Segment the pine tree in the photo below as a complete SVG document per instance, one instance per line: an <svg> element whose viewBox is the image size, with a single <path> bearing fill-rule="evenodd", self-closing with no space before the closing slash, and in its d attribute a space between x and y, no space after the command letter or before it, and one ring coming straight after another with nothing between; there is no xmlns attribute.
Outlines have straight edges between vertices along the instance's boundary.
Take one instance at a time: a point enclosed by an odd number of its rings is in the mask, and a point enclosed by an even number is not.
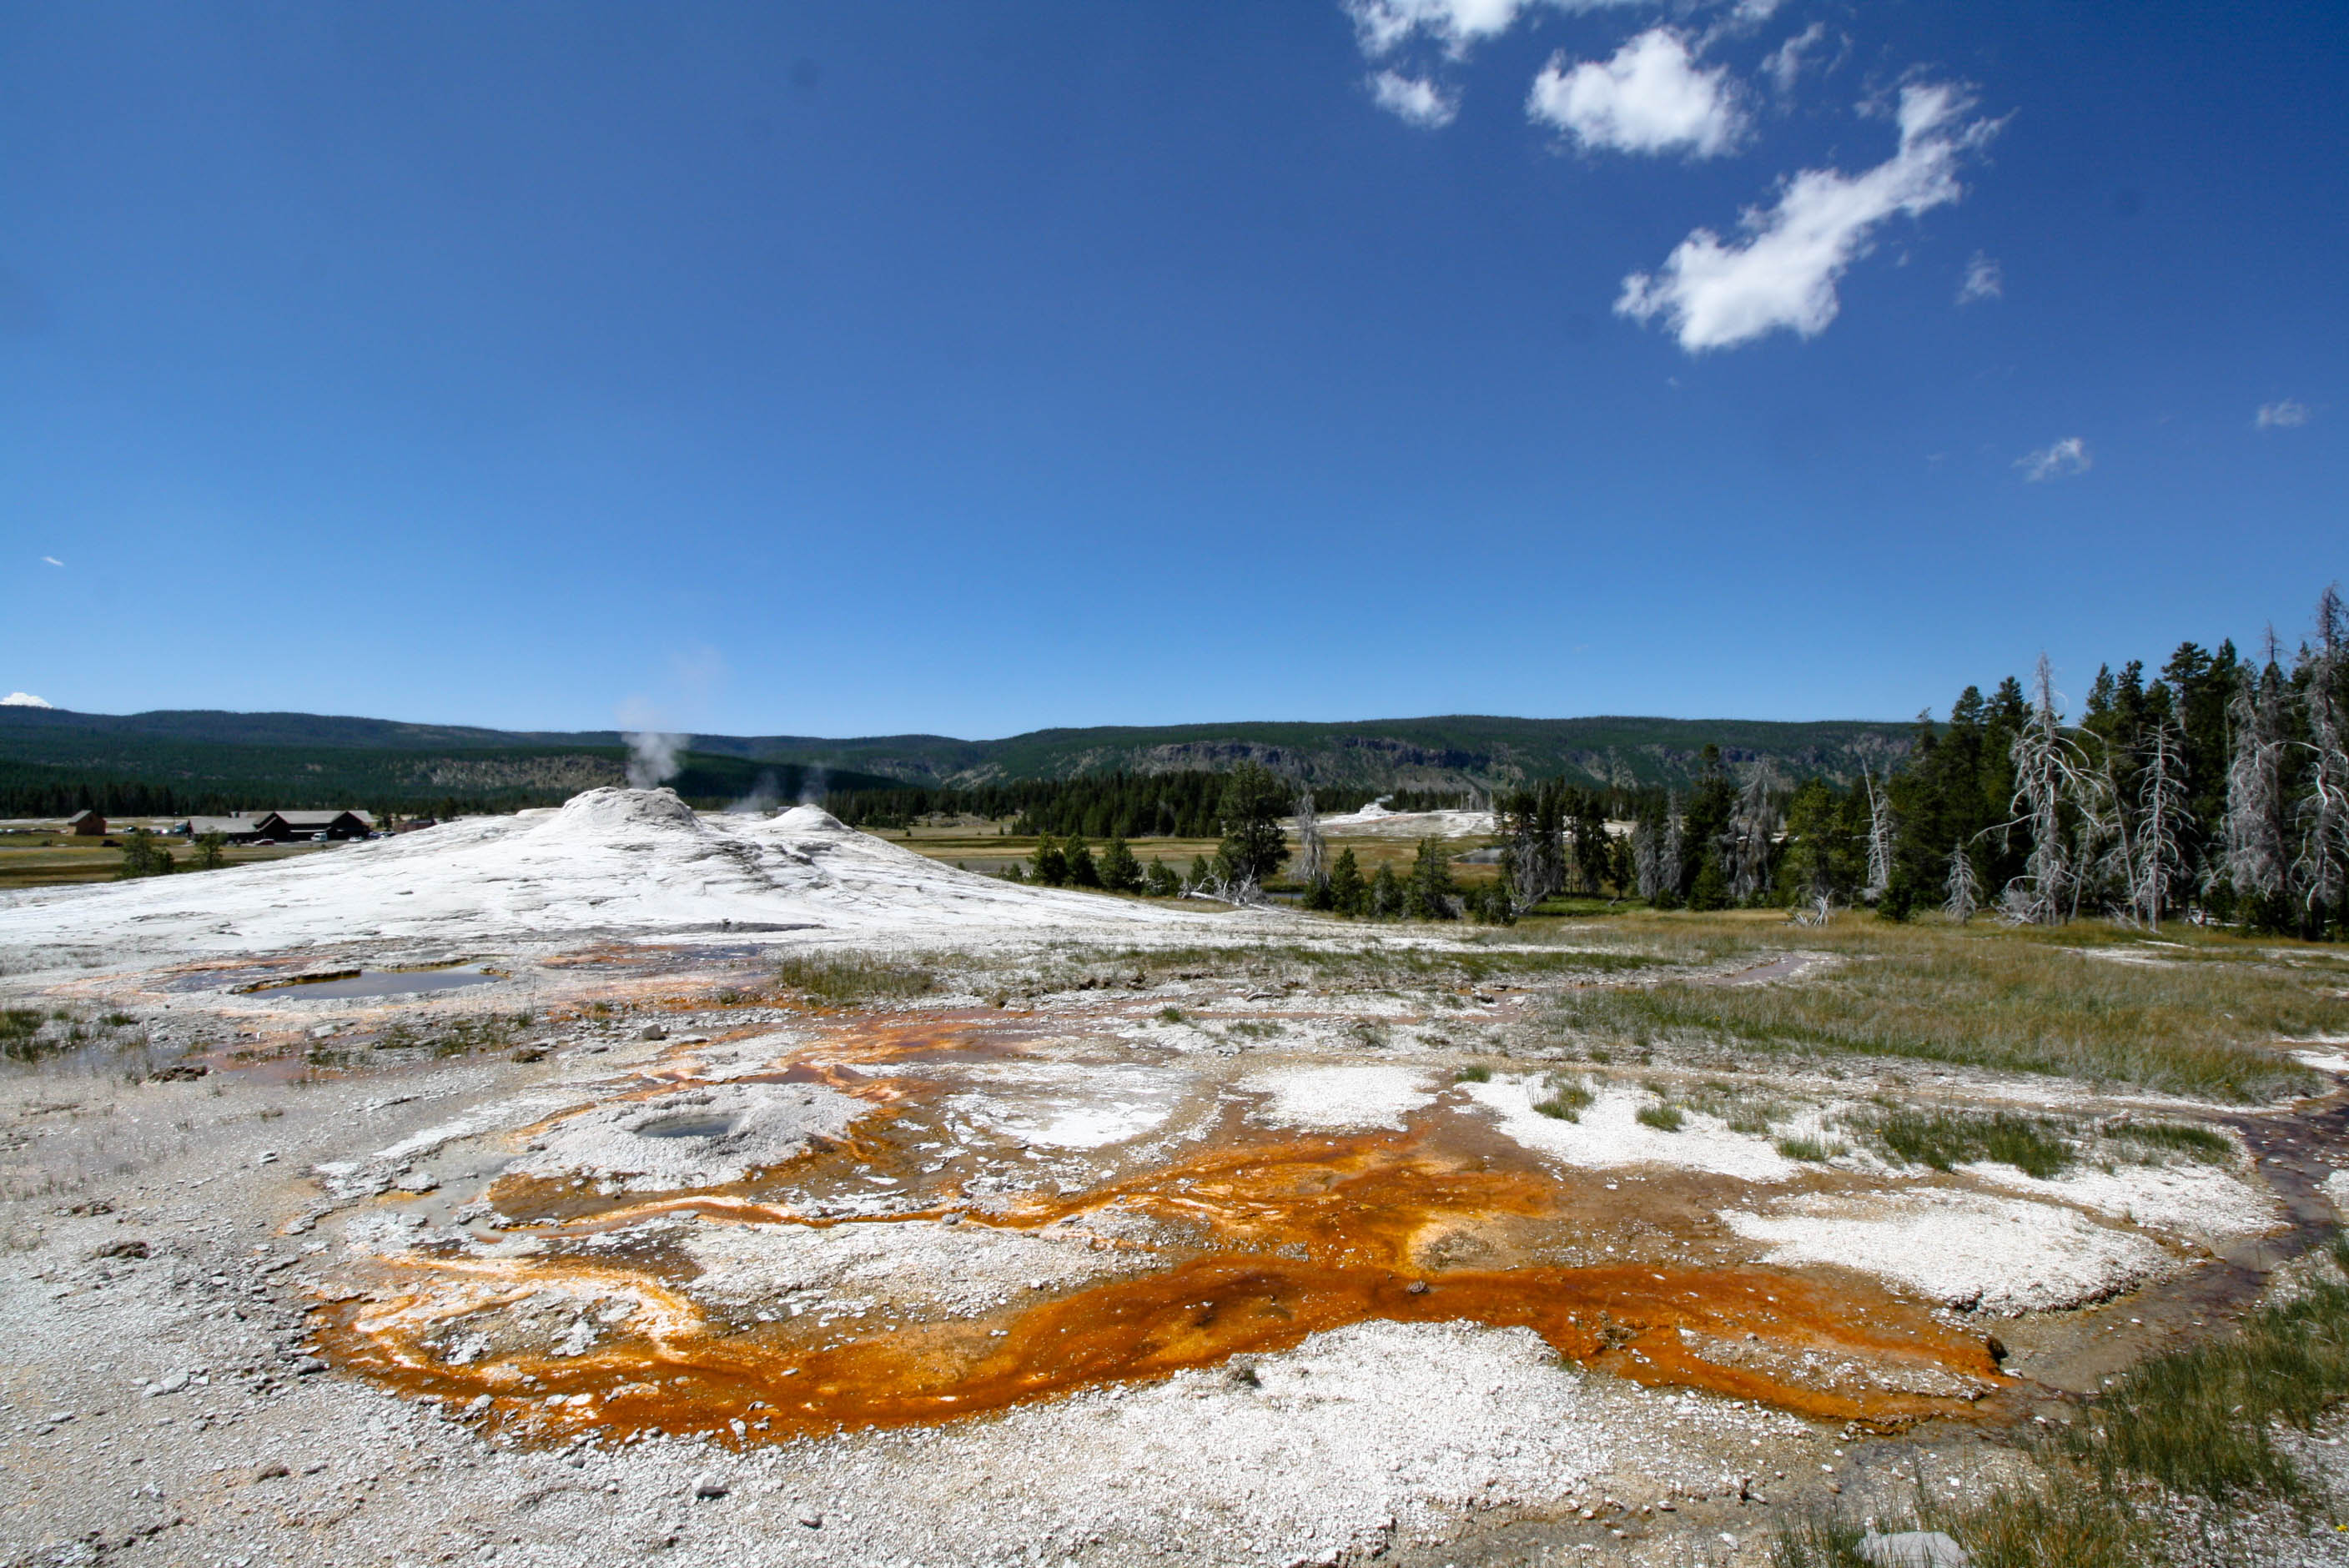
<svg viewBox="0 0 2349 1568"><path fill-rule="evenodd" d="M1455 918L1453 901L1455 891L1449 862L1440 840L1427 838L1421 840L1411 875L1405 888L1406 912L1414 918L1439 920Z"/></svg>
<svg viewBox="0 0 2349 1568"><path fill-rule="evenodd" d="M1040 836L1032 858L1032 879L1040 884L1055 887L1065 885L1069 879L1070 868L1065 854L1049 833Z"/></svg>
<svg viewBox="0 0 2349 1568"><path fill-rule="evenodd" d="M193 841L193 852L190 864L192 869L202 870L217 869L225 864L226 834L218 831L211 831L197 836Z"/></svg>
<svg viewBox="0 0 2349 1568"><path fill-rule="evenodd" d="M1104 884L1097 864L1084 839L1080 835L1070 840L1064 854L1068 880L1071 885L1081 888L1100 889Z"/></svg>
<svg viewBox="0 0 2349 1568"><path fill-rule="evenodd" d="M1368 890L1361 875L1354 851L1350 847L1340 851L1331 869L1328 888L1331 907L1338 913L1350 916L1364 914Z"/></svg>
<svg viewBox="0 0 2349 1568"><path fill-rule="evenodd" d="M1370 885L1370 913L1380 918L1392 918L1403 913L1404 899L1402 886L1391 865L1382 863L1371 878Z"/></svg>
<svg viewBox="0 0 2349 1568"><path fill-rule="evenodd" d="M1181 891L1180 880L1162 859L1154 858L1144 874L1143 890L1147 896L1157 898L1173 897Z"/></svg>
<svg viewBox="0 0 2349 1568"><path fill-rule="evenodd" d="M1219 808L1219 820L1225 835L1217 855L1228 886L1228 895L1239 902L1252 902L1264 881L1280 869L1288 856L1280 820L1290 800L1281 781L1262 766L1248 762L1229 776Z"/></svg>
<svg viewBox="0 0 2349 1568"><path fill-rule="evenodd" d="M152 833L142 828L130 830L121 841L122 864L117 873L119 879L128 880L171 873L175 868L170 851Z"/></svg>
<svg viewBox="0 0 2349 1568"><path fill-rule="evenodd" d="M1128 893L1139 891L1144 882L1143 871L1123 837L1120 835L1112 838L1100 863L1099 875L1102 886L1110 892Z"/></svg>
<svg viewBox="0 0 2349 1568"><path fill-rule="evenodd" d="M1205 854L1195 855L1185 886L1185 892L1202 892L1211 891L1214 882L1215 868Z"/></svg>

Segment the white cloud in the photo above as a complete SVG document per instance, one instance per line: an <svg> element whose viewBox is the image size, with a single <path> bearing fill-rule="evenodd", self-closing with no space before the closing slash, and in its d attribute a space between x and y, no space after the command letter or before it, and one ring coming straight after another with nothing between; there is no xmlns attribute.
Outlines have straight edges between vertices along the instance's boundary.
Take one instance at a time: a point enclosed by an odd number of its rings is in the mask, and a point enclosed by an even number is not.
<svg viewBox="0 0 2349 1568"><path fill-rule="evenodd" d="M54 706L44 698L21 691L15 691L0 698L0 707L12 707L50 708Z"/></svg>
<svg viewBox="0 0 2349 1568"><path fill-rule="evenodd" d="M1995 133L1999 121L1960 122L1971 101L1954 86L1907 87L1898 110L1899 150L1885 162L1852 177L1833 170L1804 170L1786 182L1772 209L1749 209L1743 216L1744 238L1729 244L1709 229L1696 229L1674 249L1658 273L1630 273L1614 309L1641 322L1663 315L1684 349L1692 353L1742 345L1785 327L1807 337L1822 332L1840 309L1835 284L1850 264L1870 248L1874 229L1897 213L1917 216L1963 194L1955 173L1960 157Z"/></svg>
<svg viewBox="0 0 2349 1568"><path fill-rule="evenodd" d="M46 563L55 567L61 567L65 564L55 556L44 555L41 559Z"/></svg>
<svg viewBox="0 0 2349 1568"><path fill-rule="evenodd" d="M1697 157L1713 156L1733 149L1745 123L1725 68L1696 69L1685 40L1670 29L1656 26L1629 41L1608 61L1567 65L1564 54L1555 56L1537 78L1526 104L1529 116L1568 132L1581 146L1646 154L1684 150Z"/></svg>
<svg viewBox="0 0 2349 1568"><path fill-rule="evenodd" d="M1955 302L1961 305L1982 300L2002 297L2002 272L1999 263L1978 250L1970 260Z"/></svg>
<svg viewBox="0 0 2349 1568"><path fill-rule="evenodd" d="M2256 414L2257 428L2294 428L2305 425L2310 418L2310 410L2305 405L2290 397L2272 403L2261 405Z"/></svg>
<svg viewBox="0 0 2349 1568"><path fill-rule="evenodd" d="M1790 37L1764 59L1763 68L1781 96L1791 92L1806 64L1805 56L1825 41L1826 30L1824 23L1815 22L1804 31Z"/></svg>
<svg viewBox="0 0 2349 1568"><path fill-rule="evenodd" d="M1449 124L1455 118L1458 106L1456 97L1448 96L1432 80L1413 77L1392 70L1381 70L1369 79L1375 103L1413 125L1433 129Z"/></svg>
<svg viewBox="0 0 2349 1568"><path fill-rule="evenodd" d="M2026 481L2036 482L2075 475L2087 471L2094 464L2083 438L2075 436L2059 439L2044 449L2028 453L2013 465L2022 469Z"/></svg>
<svg viewBox="0 0 2349 1568"><path fill-rule="evenodd" d="M1384 57L1416 36L1425 35L1455 58L1464 55L1473 43L1507 32L1521 14L1543 5L1564 11L1592 10L1609 5L1638 4L1640 0L1341 0L1347 13L1354 22L1361 47L1371 58Z"/></svg>

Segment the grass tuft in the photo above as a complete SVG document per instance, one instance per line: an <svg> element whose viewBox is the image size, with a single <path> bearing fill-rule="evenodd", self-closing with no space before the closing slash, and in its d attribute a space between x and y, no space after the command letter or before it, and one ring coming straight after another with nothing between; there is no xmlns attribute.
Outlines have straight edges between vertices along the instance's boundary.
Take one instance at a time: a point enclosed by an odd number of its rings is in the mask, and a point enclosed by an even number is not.
<svg viewBox="0 0 2349 1568"><path fill-rule="evenodd" d="M1482 1064L1473 1064L1461 1068L1455 1073L1454 1083L1487 1082L1493 1075L1489 1067Z"/></svg>
<svg viewBox="0 0 2349 1568"><path fill-rule="evenodd" d="M1826 1162L1847 1152L1847 1145L1808 1137L1796 1136L1781 1139L1775 1144L1776 1150L1784 1158L1799 1161Z"/></svg>
<svg viewBox="0 0 2349 1568"><path fill-rule="evenodd" d="M1634 1114L1639 1122L1667 1132L1676 1132L1682 1130L1684 1122L1683 1112L1678 1108L1666 1102L1650 1106L1642 1106Z"/></svg>
<svg viewBox="0 0 2349 1568"><path fill-rule="evenodd" d="M777 970L778 985L822 1002L843 1006L925 995L935 987L936 977L930 970L902 960L862 953L794 954L782 960Z"/></svg>
<svg viewBox="0 0 2349 1568"><path fill-rule="evenodd" d="M1571 1122L1578 1121L1579 1111L1593 1103L1594 1095L1581 1078L1553 1074L1545 1081L1549 1092L1547 1097L1534 1102L1533 1109L1543 1116Z"/></svg>
<svg viewBox="0 0 2349 1568"><path fill-rule="evenodd" d="M2224 1135L2208 1128L2180 1123L2128 1121L2118 1123L2104 1130L2105 1137L2131 1141L2156 1149L2179 1153L2206 1163L2221 1164L2231 1162L2235 1146Z"/></svg>
<svg viewBox="0 0 2349 1568"><path fill-rule="evenodd" d="M1961 1162L1986 1161L2012 1164L2033 1178L2047 1179L2062 1173L2075 1160L2075 1148L2052 1120L2004 1112L1983 1114L1943 1110L1891 1112L1852 1127L1883 1152L1899 1161L1947 1171Z"/></svg>

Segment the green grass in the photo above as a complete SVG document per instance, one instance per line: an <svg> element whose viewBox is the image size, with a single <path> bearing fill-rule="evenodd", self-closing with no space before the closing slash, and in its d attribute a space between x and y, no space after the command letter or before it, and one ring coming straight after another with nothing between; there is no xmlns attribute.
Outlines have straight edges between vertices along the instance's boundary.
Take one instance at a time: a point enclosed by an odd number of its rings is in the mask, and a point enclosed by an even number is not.
<svg viewBox="0 0 2349 1568"><path fill-rule="evenodd" d="M930 970L903 959L862 953L824 953L789 955L777 966L777 985L823 1003L843 1006L922 995L934 988L937 979Z"/></svg>
<svg viewBox="0 0 2349 1568"><path fill-rule="evenodd" d="M2052 1178L2069 1167L2075 1158L2075 1148L2053 1120L2002 1112L1987 1114L1938 1110L1899 1110L1852 1124L1852 1130L1889 1157L1907 1164L1921 1164L1944 1172L1961 1163L1982 1161L2012 1164L2033 1178Z"/></svg>
<svg viewBox="0 0 2349 1568"><path fill-rule="evenodd" d="M2303 1502L2314 1501L2317 1487L2274 1441L2271 1425L2305 1429L2349 1396L2349 1284L2336 1278L2317 1280L2298 1295L2254 1312L2231 1336L2149 1358L2120 1377L2086 1420L2064 1438L2068 1452L2106 1477L2131 1473L2219 1503L2262 1494ZM2337 1267L2349 1271L2349 1247L2336 1242L2332 1257Z"/></svg>
<svg viewBox="0 0 2349 1568"><path fill-rule="evenodd" d="M1944 1532L1964 1547L1976 1568L2143 1568L2164 1560L2154 1527L2129 1501L2068 1467L2048 1466L2021 1483L2001 1488L1985 1499L1961 1502L1935 1501L1920 1484L1916 1505L1903 1515L1878 1518L1876 1527L1886 1534L1918 1529ZM1778 1522L1772 1533L1771 1568L1884 1568L1859 1550L1867 1530L1851 1513L1839 1509L1809 1511Z"/></svg>
<svg viewBox="0 0 2349 1568"><path fill-rule="evenodd" d="M2349 1031L2349 1007L2323 965L2270 963L2254 945L2209 938L2184 961L2141 965L2095 958L2070 947L2112 945L2101 929L2081 922L2054 937L1993 928L1849 921L1788 939L1785 948L1836 952L1847 960L1829 972L1798 983L1732 985L1669 979L1651 986L1589 987L1562 997L1550 1020L1559 1031L1620 1041L1679 1037L1695 1043L1733 1041L1767 1050L1899 1057L2111 1082L2246 1103L2312 1089L2315 1078L2271 1048L2275 1039ZM1609 921L1591 934L1599 941L1616 934L1668 955L1674 944L1642 921ZM1714 937L1703 917L1692 917L1682 942L1692 954L1714 952L1723 942L1751 937L1751 922Z"/></svg>
<svg viewBox="0 0 2349 1568"><path fill-rule="evenodd" d="M2179 1123L2145 1123L2130 1121L2118 1123L2104 1130L2104 1136L2184 1155L2205 1163L2220 1164L2230 1162L2235 1153L2234 1144L2223 1135L2209 1128Z"/></svg>
<svg viewBox="0 0 2349 1568"><path fill-rule="evenodd" d="M1161 1009L1157 1016L1161 1021L1171 1024L1181 1024L1187 1021L1186 1015L1178 1007L1170 1006Z"/></svg>
<svg viewBox="0 0 2349 1568"><path fill-rule="evenodd" d="M1680 1109L1668 1103L1640 1107L1635 1113L1636 1119L1641 1123L1663 1131L1675 1132L1681 1130L1684 1123L1684 1116Z"/></svg>
<svg viewBox="0 0 2349 1568"><path fill-rule="evenodd" d="M1594 1100L1593 1093L1580 1078L1551 1074L1545 1085L1550 1092L1544 1098L1534 1102L1533 1109L1543 1116L1571 1122L1578 1121L1580 1110L1588 1107Z"/></svg>
<svg viewBox="0 0 2349 1568"><path fill-rule="evenodd" d="M1804 1161L1825 1162L1847 1152L1846 1146L1812 1138L1796 1136L1778 1140L1775 1147L1781 1157Z"/></svg>
<svg viewBox="0 0 2349 1568"><path fill-rule="evenodd" d="M14 1061L31 1062L46 1054L39 1037L45 1019L40 1010L28 1008L0 1008L0 1054Z"/></svg>
<svg viewBox="0 0 2349 1568"><path fill-rule="evenodd" d="M1491 1079L1492 1074L1490 1067L1480 1064L1473 1064L1457 1070L1454 1078L1455 1083L1486 1082Z"/></svg>

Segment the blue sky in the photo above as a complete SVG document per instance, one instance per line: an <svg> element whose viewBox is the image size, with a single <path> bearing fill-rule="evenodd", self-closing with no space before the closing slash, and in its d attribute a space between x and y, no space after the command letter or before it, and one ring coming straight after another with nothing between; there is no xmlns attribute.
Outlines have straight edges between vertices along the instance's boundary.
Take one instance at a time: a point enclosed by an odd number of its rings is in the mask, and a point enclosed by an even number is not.
<svg viewBox="0 0 2349 1568"><path fill-rule="evenodd" d="M1902 717L2050 655L2075 696L2102 658L2160 660L2178 639L2297 632L2322 585L2349 573L2349 14L2338 5L1551 5L1518 0L781 6L9 4L0 19L0 685L79 709L292 708L537 728L647 721L718 732L996 735L1050 725L1484 713Z"/></svg>

